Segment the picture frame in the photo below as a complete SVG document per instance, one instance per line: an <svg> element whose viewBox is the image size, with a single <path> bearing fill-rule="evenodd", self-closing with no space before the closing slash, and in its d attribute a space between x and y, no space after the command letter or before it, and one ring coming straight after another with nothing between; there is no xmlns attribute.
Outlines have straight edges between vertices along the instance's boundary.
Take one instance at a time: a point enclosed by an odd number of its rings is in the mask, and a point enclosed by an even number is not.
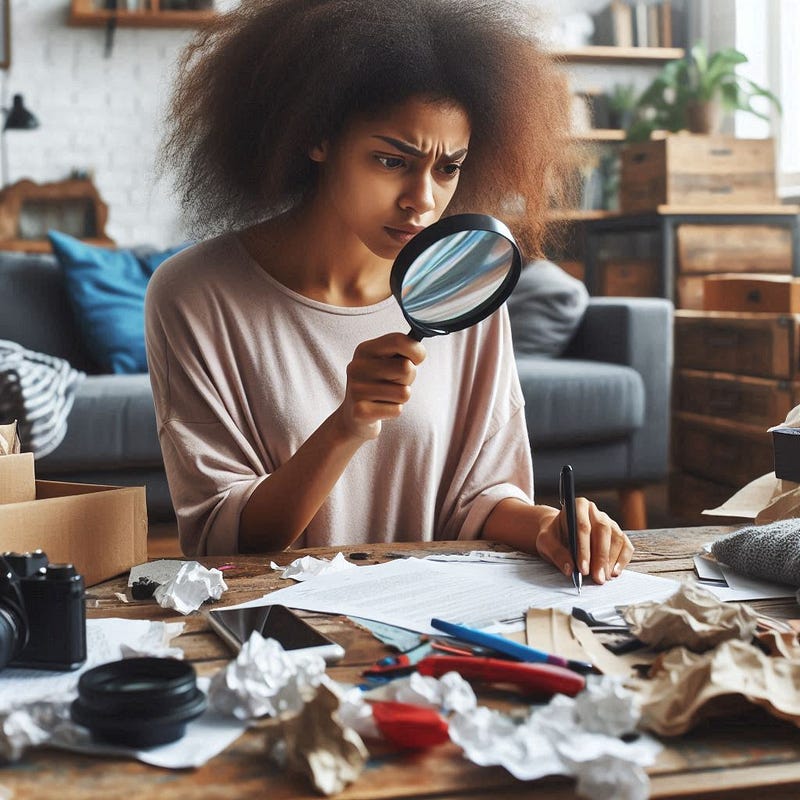
<svg viewBox="0 0 800 800"><path fill-rule="evenodd" d="M0 0L0 69L9 69L11 60L10 25L10 8L11 0Z"/></svg>

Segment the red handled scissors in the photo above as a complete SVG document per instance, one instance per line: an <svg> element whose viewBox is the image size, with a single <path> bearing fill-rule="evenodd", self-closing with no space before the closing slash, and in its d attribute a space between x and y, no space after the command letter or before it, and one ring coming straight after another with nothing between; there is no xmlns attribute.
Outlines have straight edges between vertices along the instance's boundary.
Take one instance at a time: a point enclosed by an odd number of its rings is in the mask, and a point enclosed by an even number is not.
<svg viewBox="0 0 800 800"><path fill-rule="evenodd" d="M458 672L464 679L496 684L511 684L526 694L548 697L558 693L574 696L584 688L586 683L585 677L565 667L541 663L519 662L490 658L453 656L429 656L424 658L416 665L419 674L438 677L452 671Z"/></svg>

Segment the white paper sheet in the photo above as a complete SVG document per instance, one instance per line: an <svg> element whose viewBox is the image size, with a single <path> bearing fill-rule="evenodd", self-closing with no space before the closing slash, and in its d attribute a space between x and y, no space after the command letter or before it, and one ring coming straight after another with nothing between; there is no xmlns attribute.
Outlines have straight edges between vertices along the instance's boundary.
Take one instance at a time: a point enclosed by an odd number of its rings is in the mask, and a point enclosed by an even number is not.
<svg viewBox="0 0 800 800"><path fill-rule="evenodd" d="M310 611L353 615L425 633L437 633L430 625L430 618L435 617L483 628L497 621L520 618L529 607L554 607L570 612L574 605L590 611L604 611L636 601L666 599L679 587L676 581L629 571L602 586L586 582L580 596L566 577L546 562L539 560L506 564L484 563L445 563L409 558L378 565L364 566L333 575L324 576L276 591L239 607L278 604Z"/></svg>
<svg viewBox="0 0 800 800"><path fill-rule="evenodd" d="M796 593L796 588L742 575L713 559L697 554L694 558L695 567L702 586L724 602L737 602L760 599L792 597ZM710 544L703 549L710 549Z"/></svg>
<svg viewBox="0 0 800 800"><path fill-rule="evenodd" d="M735 572L724 565L720 565L720 569L727 582L727 587L717 586L710 584L704 584L705 588L724 602L734 601L736 602L759 599L793 597L796 592L796 588L745 576Z"/></svg>
<svg viewBox="0 0 800 800"><path fill-rule="evenodd" d="M38 700L70 700L76 696L78 679L89 668L121 658L121 644L135 645L146 637L151 628L151 621L112 618L87 621L87 661L80 669L69 672L54 672L39 670L7 668L0 672L0 711ZM61 737L51 743L56 746L88 753L121 755L134 758L158 766L173 768L183 768L200 766L235 740L245 729L245 724L233 718L226 718L208 709L202 716L187 725L186 735L176 742L144 750L98 744L79 735ZM198 685L202 687L208 683L198 678ZM76 732L85 731L76 726Z"/></svg>

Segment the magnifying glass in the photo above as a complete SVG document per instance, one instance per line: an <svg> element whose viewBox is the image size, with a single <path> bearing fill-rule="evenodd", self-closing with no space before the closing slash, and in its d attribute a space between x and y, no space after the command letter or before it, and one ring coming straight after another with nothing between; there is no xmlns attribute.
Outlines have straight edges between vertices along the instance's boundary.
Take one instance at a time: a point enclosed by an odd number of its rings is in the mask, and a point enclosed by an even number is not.
<svg viewBox="0 0 800 800"><path fill-rule="evenodd" d="M481 214L461 214L441 219L418 234L405 245L395 259L390 276L391 290L411 328L409 335L418 341L427 336L441 335L464 329L488 317L507 299L517 282L521 271L521 255L513 236L505 224L493 217Z"/></svg>

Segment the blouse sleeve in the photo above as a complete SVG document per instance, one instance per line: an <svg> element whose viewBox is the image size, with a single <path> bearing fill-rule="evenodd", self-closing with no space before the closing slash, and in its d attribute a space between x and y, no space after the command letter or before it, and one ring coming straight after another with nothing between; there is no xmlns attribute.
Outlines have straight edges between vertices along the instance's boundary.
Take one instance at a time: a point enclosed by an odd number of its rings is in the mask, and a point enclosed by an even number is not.
<svg viewBox="0 0 800 800"><path fill-rule="evenodd" d="M176 512L181 548L186 555L232 554L238 551L239 518L252 493L267 474L263 458L245 437L232 415L229 379L235 381L235 375L226 376L231 360L220 352L202 318L203 310L186 295L186 281L177 281L165 263L154 275L148 287L145 308L145 333L149 368L160 441L172 501Z"/></svg>
<svg viewBox="0 0 800 800"><path fill-rule="evenodd" d="M533 472L530 446L524 411L524 401L517 372L507 311L504 306L491 320L480 347L472 380L468 410L457 423L456 430L462 430L458 463L446 495L438 539L475 539L480 537L485 521L496 504L504 499L513 498L533 504Z"/></svg>

